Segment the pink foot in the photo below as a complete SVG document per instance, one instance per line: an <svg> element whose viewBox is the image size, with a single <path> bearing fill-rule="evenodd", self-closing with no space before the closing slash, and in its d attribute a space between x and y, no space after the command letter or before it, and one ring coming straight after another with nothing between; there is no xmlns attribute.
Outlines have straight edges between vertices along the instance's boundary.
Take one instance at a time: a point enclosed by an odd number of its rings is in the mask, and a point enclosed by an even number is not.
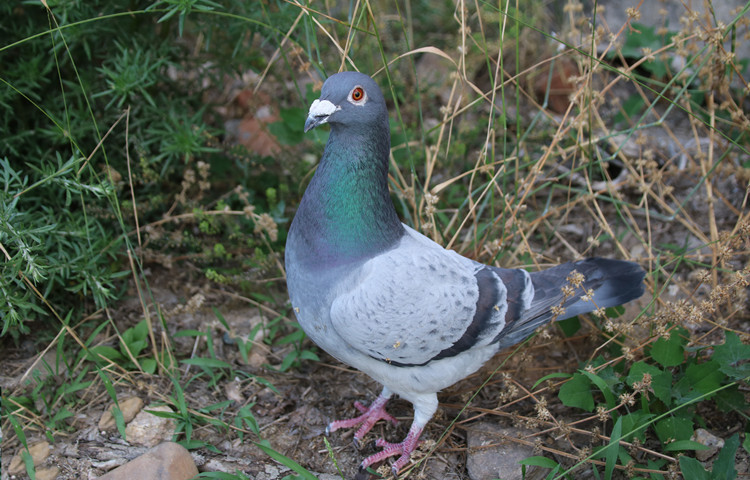
<svg viewBox="0 0 750 480"><path fill-rule="evenodd" d="M411 454L419 444L419 438L422 432L422 428L412 426L409 431L405 439L399 443L391 443L386 441L381 438L376 441L376 446L383 448L383 450L363 460L359 469L364 469L385 459L392 456L401 455L392 465L392 473L394 477L398 477L398 472L409 462Z"/></svg>
<svg viewBox="0 0 750 480"><path fill-rule="evenodd" d="M385 406L390 398L381 394L369 407L366 407L359 402L355 402L355 407L363 414L355 418L331 422L326 429L326 435L339 429L344 428L349 428L361 425L355 434L354 441L358 448L361 441L368 432L370 431L377 421L382 419L390 421L396 426L397 420L385 411Z"/></svg>

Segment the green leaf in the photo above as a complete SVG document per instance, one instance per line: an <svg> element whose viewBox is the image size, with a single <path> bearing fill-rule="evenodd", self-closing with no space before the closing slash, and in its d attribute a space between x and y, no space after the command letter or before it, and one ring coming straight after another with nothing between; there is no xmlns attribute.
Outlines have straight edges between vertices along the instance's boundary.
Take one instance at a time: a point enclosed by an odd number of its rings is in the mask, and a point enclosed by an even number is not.
<svg viewBox="0 0 750 480"><path fill-rule="evenodd" d="M304 339L305 335L304 331L301 328L285 336L276 342L279 346L280 345L291 343L298 342Z"/></svg>
<svg viewBox="0 0 750 480"><path fill-rule="evenodd" d="M278 369L283 372L290 368L294 362L298 360L299 356L297 351L293 350L286 355L279 366Z"/></svg>
<svg viewBox="0 0 750 480"><path fill-rule="evenodd" d="M662 35L655 27L636 23L632 23L632 28L626 38L621 50L622 55L628 58L642 58L646 48L650 51L656 51L671 43L671 38L676 34L672 31ZM668 71L667 65L664 59L655 56L653 59L642 64L642 68L651 73L658 78L664 77Z"/></svg>
<svg viewBox="0 0 750 480"><path fill-rule="evenodd" d="M580 408L589 412L593 411L594 405L594 400L591 391L591 381L584 375L576 372L571 379L561 386L559 396L562 403L566 406Z"/></svg>
<svg viewBox="0 0 750 480"><path fill-rule="evenodd" d="M293 107L294 108L281 109L280 114L282 120L268 125L268 131L283 144L290 146L298 145L304 138L304 120L307 116L307 112L303 108Z"/></svg>
<svg viewBox="0 0 750 480"><path fill-rule="evenodd" d="M700 364L693 363L686 369L685 373L675 385L673 393L676 399L681 403L691 401L700 397L706 400L710 399L713 395L720 387L722 381L725 377L723 373L719 371L718 364L713 360L708 360L710 361Z"/></svg>
<svg viewBox="0 0 750 480"><path fill-rule="evenodd" d="M203 472L199 473L198 478L209 478L221 480L243 480L250 478L238 471L234 474L225 472L217 472Z"/></svg>
<svg viewBox="0 0 750 480"><path fill-rule="evenodd" d="M142 320L134 326L124 331L121 336L124 343L126 343L131 350L133 350L132 344L136 342L147 342L148 336L148 324L146 320ZM137 352L133 352L134 355L137 355Z"/></svg>
<svg viewBox="0 0 750 480"><path fill-rule="evenodd" d="M129 358L128 353L128 349L133 357L138 357L141 352L148 346L148 340L138 340L132 339L128 341L123 341L120 350L123 356L124 357Z"/></svg>
<svg viewBox="0 0 750 480"><path fill-rule="evenodd" d="M301 475L302 479L307 480L318 480L315 476L306 469L293 460L274 450L270 445L267 440L253 443L267 454L271 458L297 473Z"/></svg>
<svg viewBox="0 0 750 480"><path fill-rule="evenodd" d="M599 376L594 373L587 371L583 371L583 374L587 376L590 381L596 385L603 394L605 398L606 404L608 408L614 408L616 405L616 398L610 386L603 378Z"/></svg>
<svg viewBox="0 0 750 480"><path fill-rule="evenodd" d="M26 447L21 452L21 456L24 462L26 469L27 474L31 480L36 480L36 474L35 467L32 455L30 453Z"/></svg>
<svg viewBox="0 0 750 480"><path fill-rule="evenodd" d="M708 450L708 447L698 442L691 440L678 440L668 444L664 447L664 451L668 451L670 452L675 451L698 450Z"/></svg>
<svg viewBox="0 0 750 480"><path fill-rule="evenodd" d="M133 329L134 338L138 340L147 340L149 331L148 327L148 323L146 319L144 319L134 326Z"/></svg>
<svg viewBox="0 0 750 480"><path fill-rule="evenodd" d="M555 324L560 327L566 337L571 337L579 331L581 327L580 319L577 316L570 318L555 322L557 323Z"/></svg>
<svg viewBox="0 0 750 480"><path fill-rule="evenodd" d="M120 363L124 358L120 352L110 346L102 345L92 347L88 350L89 354L89 358L96 362L100 360L100 357L104 357L105 359L109 360L114 363Z"/></svg>
<svg viewBox="0 0 750 480"><path fill-rule="evenodd" d="M721 450L717 458L713 464L712 476L714 480L733 480L737 477L737 473L735 459L736 453L739 446L739 437L736 432L734 435L725 441L725 445Z"/></svg>
<svg viewBox="0 0 750 480"><path fill-rule="evenodd" d="M647 413L640 410L638 410L621 416L622 422L623 439L626 441L631 441L634 437L639 439L641 442L645 442L645 433L647 429L646 427L654 416L654 414Z"/></svg>
<svg viewBox="0 0 750 480"><path fill-rule="evenodd" d="M605 470L605 480L611 480L617 460L620 447L619 443L621 438L622 430L622 417L618 418L613 427L610 439L610 443L605 447L606 451L605 456L606 461Z"/></svg>
<svg viewBox="0 0 750 480"><path fill-rule="evenodd" d="M259 383L270 389L270 390L279 395L280 395L280 393L278 389L268 380L264 378L257 376L253 375L249 375L249 378L252 378L254 381Z"/></svg>
<svg viewBox="0 0 750 480"><path fill-rule="evenodd" d="M617 112L613 121L616 124L624 122L627 120L632 120L636 117L640 116L646 107L646 104L642 97L637 95L631 95L622 104L621 110Z"/></svg>
<svg viewBox="0 0 750 480"><path fill-rule="evenodd" d="M184 440L177 442L185 448L189 450L204 448L212 452L221 454L222 452L217 448L213 445L207 442L199 440Z"/></svg>
<svg viewBox="0 0 750 480"><path fill-rule="evenodd" d="M144 372L151 374L155 373L157 365L156 359L151 358L145 358L139 360L140 365Z"/></svg>
<svg viewBox="0 0 750 480"><path fill-rule="evenodd" d="M74 416L74 413L64 407L62 407L52 418L51 420L53 424Z"/></svg>
<svg viewBox="0 0 750 480"><path fill-rule="evenodd" d="M267 303L272 304L276 301L273 297L267 295L259 292L250 292L250 295L253 299L258 301ZM275 317L274 320L281 318L282 317Z"/></svg>
<svg viewBox="0 0 750 480"><path fill-rule="evenodd" d="M692 420L684 417L672 416L673 417L668 417L656 423L654 428L660 440L665 443L682 440L689 440L694 433Z"/></svg>
<svg viewBox="0 0 750 480"><path fill-rule="evenodd" d="M116 391L109 378L102 369L97 368L97 373L102 381L109 396L114 403L112 410L112 414L118 431L123 439L126 439L125 428L125 423L117 398Z"/></svg>
<svg viewBox="0 0 750 480"><path fill-rule="evenodd" d="M144 409L143 411L158 417L178 420L182 420L182 416L178 413L170 411L154 410Z"/></svg>
<svg viewBox="0 0 750 480"><path fill-rule="evenodd" d="M671 367L679 365L684 362L684 346L687 341L687 331L681 327L676 327L671 331L669 339L661 338L654 342L650 353L652 358L664 367Z"/></svg>
<svg viewBox="0 0 750 480"><path fill-rule="evenodd" d="M735 411L739 412L743 411L747 408L747 404L744 395L740 392L738 383L727 387L723 388L714 395L714 400L718 408L723 412L728 412Z"/></svg>
<svg viewBox="0 0 750 480"><path fill-rule="evenodd" d="M535 382L531 390L535 390L539 385L547 380L555 378L571 378L572 376L571 374L565 373L555 372L557 373L552 373L545 376L541 378Z"/></svg>
<svg viewBox="0 0 750 480"><path fill-rule="evenodd" d="M655 366L649 364L644 361L639 361L632 365L625 382L632 388L635 383L643 380L643 374L648 373L651 377L651 387L656 397L667 405L670 405L672 385L672 376L668 373Z"/></svg>
<svg viewBox="0 0 750 480"><path fill-rule="evenodd" d="M524 465L531 466L535 466L543 468L549 468L549 469L558 467L559 465L557 462L549 458L542 456L533 456L522 460L517 463Z"/></svg>
<svg viewBox="0 0 750 480"><path fill-rule="evenodd" d="M614 319L619 317L623 315L625 311L625 307L621 305L616 305L618 306L609 307L605 309L605 314L607 318Z"/></svg>
<svg viewBox="0 0 750 480"><path fill-rule="evenodd" d="M227 331L231 331L231 329L228 323L221 312L217 308L212 306L212 310L214 314Z"/></svg>
<svg viewBox="0 0 750 480"><path fill-rule="evenodd" d="M259 427L255 418L250 409L255 403L241 407L235 419L235 426L241 427L243 423L254 433L257 435L260 435L259 431Z"/></svg>
<svg viewBox="0 0 750 480"><path fill-rule="evenodd" d="M207 334L206 333L198 330L192 329L184 329L186 330L181 330L175 333L173 337L197 337L204 336Z"/></svg>
<svg viewBox="0 0 750 480"><path fill-rule="evenodd" d="M186 364L193 365L201 367L208 369L217 368L231 368L230 364L224 361L216 359L210 358L193 358L181 360L181 363Z"/></svg>
<svg viewBox="0 0 750 480"><path fill-rule="evenodd" d="M734 380L741 380L750 376L750 345L743 344L735 332L726 332L725 337L725 343L714 347L714 353L712 358L719 363L719 369L728 376Z"/></svg>
<svg viewBox="0 0 750 480"><path fill-rule="evenodd" d="M705 470L700 462L693 458L682 455L679 459L680 468L684 478L692 480L711 480L711 475Z"/></svg>
<svg viewBox="0 0 750 480"><path fill-rule="evenodd" d="M307 350L302 350L299 356L299 359L304 360L320 361L320 360L317 354L311 351Z"/></svg>
<svg viewBox="0 0 750 480"><path fill-rule="evenodd" d="M642 381L644 373L648 373L652 378L656 375L662 372L662 370L655 366L651 365L644 361L640 361L635 363L631 366L627 376L625 380L626 384L631 387L637 382Z"/></svg>
<svg viewBox="0 0 750 480"><path fill-rule="evenodd" d="M79 382L65 383L60 389L61 393L65 394L65 395L77 392L78 391L87 389L91 385L91 381L86 382Z"/></svg>

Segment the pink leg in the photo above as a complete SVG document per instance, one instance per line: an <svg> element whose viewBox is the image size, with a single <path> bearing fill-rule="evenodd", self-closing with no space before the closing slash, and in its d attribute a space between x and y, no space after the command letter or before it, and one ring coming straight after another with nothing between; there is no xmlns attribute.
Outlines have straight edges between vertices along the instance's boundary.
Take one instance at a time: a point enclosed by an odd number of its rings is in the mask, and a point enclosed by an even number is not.
<svg viewBox="0 0 750 480"><path fill-rule="evenodd" d="M392 464L392 474L397 478L399 470L405 466L409 461L411 454L419 444L419 438L422 432L423 428L413 424L405 439L399 443L393 443L387 442L381 438L376 441L376 446L383 448L383 450L364 459L359 468L364 469L389 457L399 455L401 456Z"/></svg>
<svg viewBox="0 0 750 480"><path fill-rule="evenodd" d="M344 428L349 428L361 425L355 434L354 438L355 444L359 447L360 442L364 437L372 428L378 420L384 419L390 421L396 426L397 420L385 411L385 407L391 395L390 391L384 390L370 406L366 407L359 402L355 402L355 407L363 414L354 418L331 422L326 429L326 435L339 429Z"/></svg>
<svg viewBox="0 0 750 480"><path fill-rule="evenodd" d="M376 441L376 445L384 450L366 458L360 465L361 470L392 456L400 456L391 466L394 477L409 462L411 454L419 444L419 438L425 426L436 410L438 405L437 394L432 393L428 394L415 394L404 397L414 405L414 420L405 439L399 443L390 443L381 438ZM385 411L385 406L392 393L388 388L384 388L382 392L368 409L357 401L354 406L363 414L353 419L332 422L326 429L326 434L341 428L346 428L361 425L355 434L355 443L358 447L361 440L378 420L383 419L389 420L396 424L396 420Z"/></svg>

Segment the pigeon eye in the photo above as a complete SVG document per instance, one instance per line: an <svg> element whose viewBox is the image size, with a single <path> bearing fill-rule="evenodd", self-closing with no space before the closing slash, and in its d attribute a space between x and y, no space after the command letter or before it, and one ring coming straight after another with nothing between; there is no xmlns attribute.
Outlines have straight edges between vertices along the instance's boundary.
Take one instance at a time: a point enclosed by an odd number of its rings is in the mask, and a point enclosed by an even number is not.
<svg viewBox="0 0 750 480"><path fill-rule="evenodd" d="M349 97L351 102L356 103L363 103L366 99L365 90L361 87L357 85L350 93Z"/></svg>

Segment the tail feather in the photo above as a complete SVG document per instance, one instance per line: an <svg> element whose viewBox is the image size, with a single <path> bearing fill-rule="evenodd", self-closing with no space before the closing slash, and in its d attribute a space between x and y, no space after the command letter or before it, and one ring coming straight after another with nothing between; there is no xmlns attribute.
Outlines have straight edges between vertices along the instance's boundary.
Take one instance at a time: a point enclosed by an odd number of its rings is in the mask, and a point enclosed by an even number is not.
<svg viewBox="0 0 750 480"><path fill-rule="evenodd" d="M645 288L644 282L645 272L637 263L593 257L579 261L568 263L530 274L535 293L529 309L523 312L521 319L513 324L508 331L503 332L502 344L506 346L516 343L532 333L537 328L553 319L562 320L593 311L599 308L606 308L624 304L643 295ZM580 286L576 287L568 280L573 271L580 273L584 278ZM564 285L569 285L574 288L574 294L566 299L563 290ZM580 299L592 290L594 295L588 300ZM556 307L562 307L561 313Z"/></svg>
<svg viewBox="0 0 750 480"><path fill-rule="evenodd" d="M637 264L630 262L619 261L595 258L599 270L603 272L602 282L595 282L600 285L588 287L589 281L585 280L583 286L586 290L590 288L594 290L593 298L588 301L581 300L578 296L579 300L565 305L565 313L562 319L571 317L590 312L598 308L607 308L620 305L641 297L646 289L643 281L645 276L645 271Z"/></svg>

